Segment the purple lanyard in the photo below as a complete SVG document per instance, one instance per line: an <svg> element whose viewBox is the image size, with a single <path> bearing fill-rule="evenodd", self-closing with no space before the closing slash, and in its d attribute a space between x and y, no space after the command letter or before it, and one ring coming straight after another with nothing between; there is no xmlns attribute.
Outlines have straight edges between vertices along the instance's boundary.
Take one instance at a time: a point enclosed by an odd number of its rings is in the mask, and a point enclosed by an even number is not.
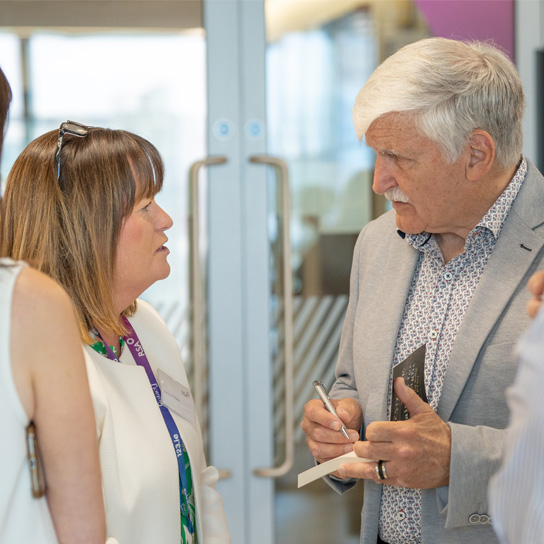
<svg viewBox="0 0 544 544"><path fill-rule="evenodd" d="M189 506L188 488L186 468L183 457L183 443L177 426L168 408L163 405L161 399L161 392L144 350L134 329L126 317L122 315L123 323L128 331L128 335L123 337L137 365L143 367L150 383L172 441L177 458L180 483L180 505L183 506L183 496L185 497L186 503ZM93 328L92 332L100 338L104 345L108 359L118 362L120 362L118 358L109 345L105 342L97 329ZM194 528L190 518L189 510L187 510L186 517L189 531L194 536Z"/></svg>

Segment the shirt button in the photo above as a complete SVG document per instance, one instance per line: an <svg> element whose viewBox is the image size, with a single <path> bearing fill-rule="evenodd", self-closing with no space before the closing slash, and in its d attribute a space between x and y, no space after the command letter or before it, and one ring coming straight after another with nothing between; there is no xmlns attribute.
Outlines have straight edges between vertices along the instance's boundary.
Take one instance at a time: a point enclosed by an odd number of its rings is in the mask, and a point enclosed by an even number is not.
<svg viewBox="0 0 544 544"><path fill-rule="evenodd" d="M451 272L448 272L444 274L444 278L448 281L452 279L453 276Z"/></svg>
<svg viewBox="0 0 544 544"><path fill-rule="evenodd" d="M406 516L405 512L401 511L400 510L397 514L397 520L402 521L406 518Z"/></svg>
<svg viewBox="0 0 544 544"><path fill-rule="evenodd" d="M480 515L478 514L471 514L469 518L469 522L472 524L478 524L480 521Z"/></svg>
<svg viewBox="0 0 544 544"><path fill-rule="evenodd" d="M484 514L482 515L480 515L480 523L485 524L486 524L490 522L490 517Z"/></svg>
<svg viewBox="0 0 544 544"><path fill-rule="evenodd" d="M435 331L431 331L430 336L431 338L435 339L437 336L437 332Z"/></svg>

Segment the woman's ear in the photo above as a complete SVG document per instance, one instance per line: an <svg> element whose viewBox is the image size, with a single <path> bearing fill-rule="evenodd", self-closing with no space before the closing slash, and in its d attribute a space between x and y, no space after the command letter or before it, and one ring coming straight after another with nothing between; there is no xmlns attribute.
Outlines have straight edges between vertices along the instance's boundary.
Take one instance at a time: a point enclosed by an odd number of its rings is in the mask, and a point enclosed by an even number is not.
<svg viewBox="0 0 544 544"><path fill-rule="evenodd" d="M493 139L490 134L483 130L475 129L469 139L468 146L469 155L466 166L466 178L472 181L477 181L486 175L490 171L493 166L495 158L495 144Z"/></svg>

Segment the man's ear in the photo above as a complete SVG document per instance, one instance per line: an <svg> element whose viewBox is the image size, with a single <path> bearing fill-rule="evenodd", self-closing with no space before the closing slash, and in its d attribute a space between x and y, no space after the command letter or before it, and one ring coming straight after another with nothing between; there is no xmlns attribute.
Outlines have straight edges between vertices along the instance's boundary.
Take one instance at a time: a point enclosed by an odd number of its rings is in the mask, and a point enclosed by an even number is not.
<svg viewBox="0 0 544 544"><path fill-rule="evenodd" d="M466 178L472 181L477 181L486 175L491 169L494 163L495 157L495 144L493 139L490 134L483 130L475 129L472 134L467 145L469 154L466 165Z"/></svg>

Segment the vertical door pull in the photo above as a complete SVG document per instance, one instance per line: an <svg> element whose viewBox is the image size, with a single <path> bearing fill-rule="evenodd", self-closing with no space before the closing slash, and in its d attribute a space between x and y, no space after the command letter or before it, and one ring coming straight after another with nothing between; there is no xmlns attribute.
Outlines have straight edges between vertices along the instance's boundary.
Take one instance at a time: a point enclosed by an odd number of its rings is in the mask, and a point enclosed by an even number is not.
<svg viewBox="0 0 544 544"><path fill-rule="evenodd" d="M293 285L291 265L290 218L290 193L288 169L286 163L281 159L265 155L256 155L249 158L251 163L267 165L273 167L276 173L276 182L281 183L282 197L283 231L283 265L284 309L284 352L285 364L284 368L285 376L285 455L283 463L279 466L267 468L258 468L253 471L255 475L261 477L279 478L289 472L294 463L294 398L293 387L294 375L293 352Z"/></svg>
<svg viewBox="0 0 544 544"><path fill-rule="evenodd" d="M189 202L191 234L190 239L192 322L193 385L194 384L193 392L197 413L203 414L205 410L205 392L204 369L206 361L206 341L204 333L204 318L203 281L200 263L200 229L199 170L204 166L212 166L226 163L228 158L221 156L209 156L192 164L189 173ZM227 469L219 469L220 478L231 478L231 471Z"/></svg>

